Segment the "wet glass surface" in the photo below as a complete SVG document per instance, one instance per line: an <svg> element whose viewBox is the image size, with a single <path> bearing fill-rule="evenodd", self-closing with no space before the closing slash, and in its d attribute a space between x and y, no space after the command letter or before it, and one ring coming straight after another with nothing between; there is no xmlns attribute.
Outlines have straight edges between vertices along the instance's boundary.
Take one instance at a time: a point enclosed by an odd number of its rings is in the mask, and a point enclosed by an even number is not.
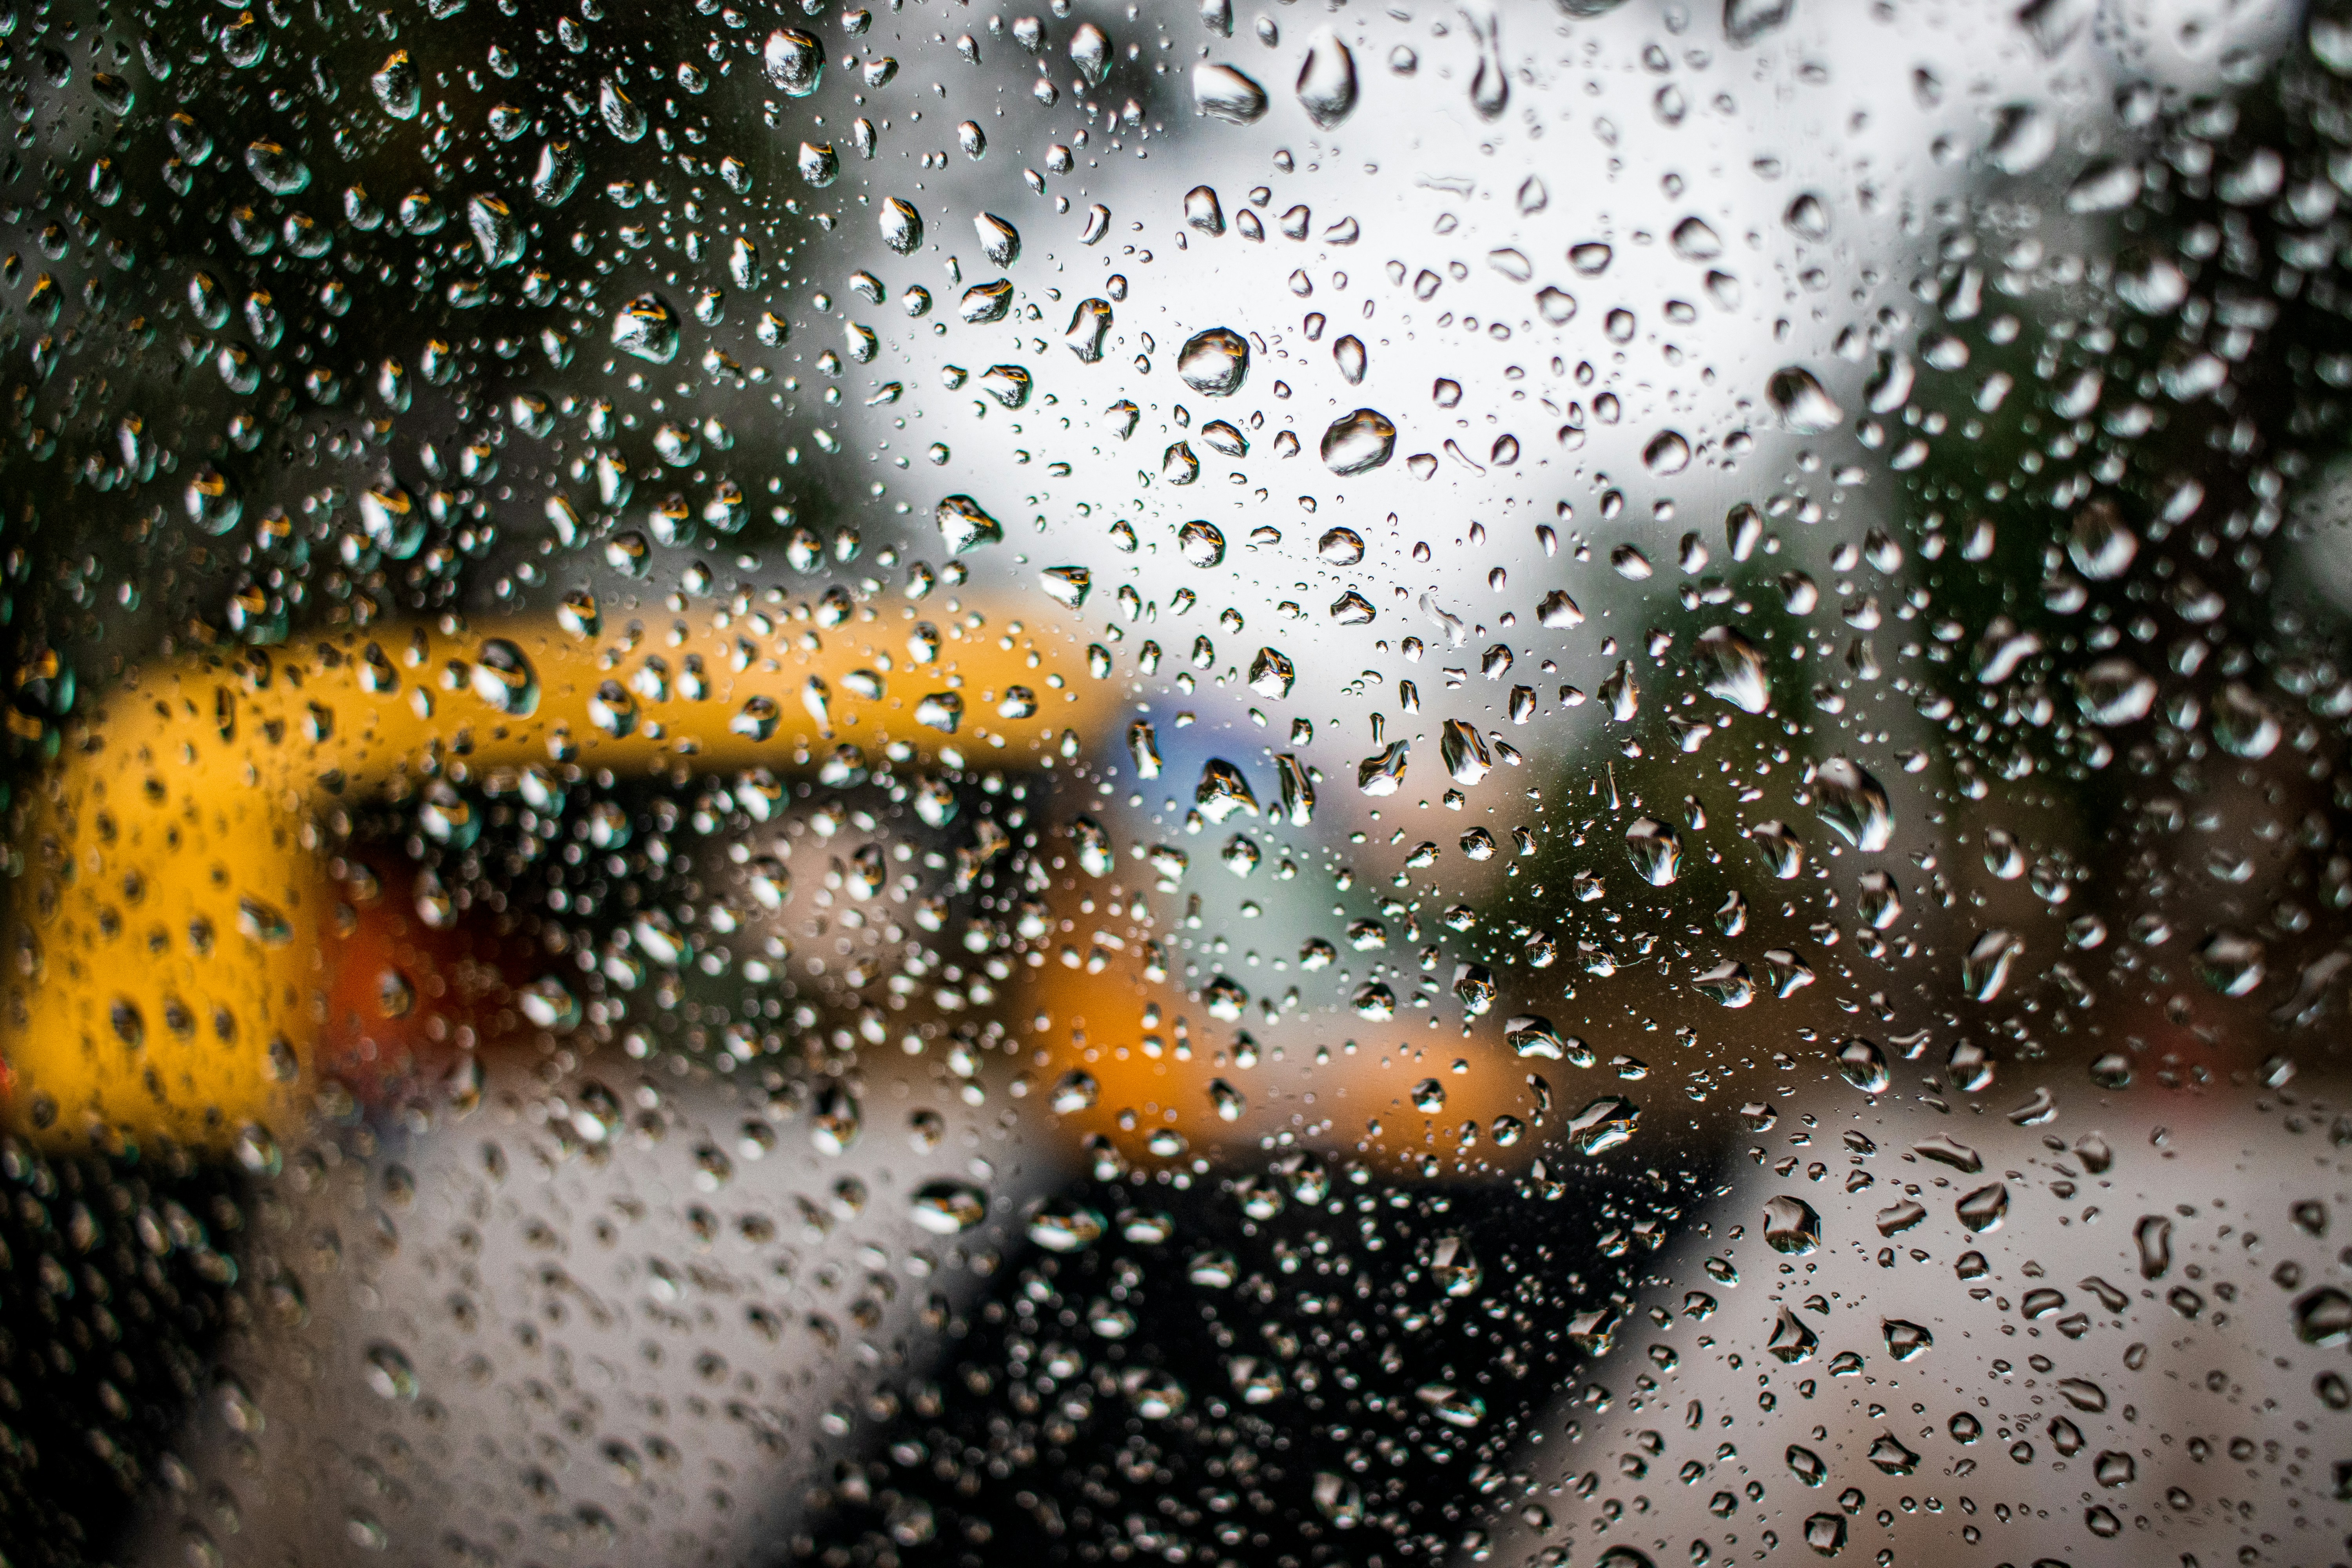
<svg viewBox="0 0 2352 1568"><path fill-rule="evenodd" d="M2346 1027L2352 833L2352 13L2330 5L1349 4L730 5L21 0L0 13L0 639L7 656L0 909L0 1549L12 1564L1189 1563L1213 1565L2336 1563L2352 1552Z"/></svg>

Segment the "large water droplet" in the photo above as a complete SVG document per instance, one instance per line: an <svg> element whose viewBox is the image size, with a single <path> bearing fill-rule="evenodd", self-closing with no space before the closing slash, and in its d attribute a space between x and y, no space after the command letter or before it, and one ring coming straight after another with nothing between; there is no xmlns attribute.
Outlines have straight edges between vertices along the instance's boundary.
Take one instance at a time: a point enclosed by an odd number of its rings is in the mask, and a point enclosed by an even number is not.
<svg viewBox="0 0 2352 1568"><path fill-rule="evenodd" d="M1643 457L1643 465L1652 474L1664 477L1680 473L1688 467L1692 454L1687 439L1675 430L1666 429L1654 436L1644 447Z"/></svg>
<svg viewBox="0 0 2352 1568"><path fill-rule="evenodd" d="M2137 311L2152 315L2167 314L2183 305L2190 290L2189 279L2164 249L2152 247L2128 249L2116 258L2111 287L2116 298Z"/></svg>
<svg viewBox="0 0 2352 1568"><path fill-rule="evenodd" d="M1056 1115L1069 1115L1093 1107L1099 1100L1099 1085L1093 1076L1080 1069L1072 1069L1055 1083L1048 1102L1051 1109Z"/></svg>
<svg viewBox="0 0 2352 1568"><path fill-rule="evenodd" d="M919 1185L909 1195L909 1215L918 1226L936 1236L951 1236L969 1231L983 1222L988 1204L984 1191L968 1182L941 1178Z"/></svg>
<svg viewBox="0 0 2352 1568"><path fill-rule="evenodd" d="M1202 568L1210 568L1220 564L1224 558L1226 544L1222 531L1215 525L1204 520L1192 520L1182 525L1178 535L1180 552L1188 564Z"/></svg>
<svg viewBox="0 0 2352 1568"><path fill-rule="evenodd" d="M549 207L560 206L576 191L586 172L586 159L576 144L569 141L550 141L542 145L530 184L535 200Z"/></svg>
<svg viewBox="0 0 2352 1568"><path fill-rule="evenodd" d="M2257 760L2270 754L2283 735L2280 723L2270 705L2244 683L2233 680L2227 683L2214 700L2210 722L2214 742L2231 755Z"/></svg>
<svg viewBox="0 0 2352 1568"><path fill-rule="evenodd" d="M935 518L949 552L952 554L1003 541L1003 526L970 495L957 494L943 498L936 508Z"/></svg>
<svg viewBox="0 0 2352 1568"><path fill-rule="evenodd" d="M414 1368L406 1355L396 1346L384 1342L378 1342L370 1346L363 1353L364 1378L369 1387L381 1397L389 1400L413 1400L417 1395L419 1385Z"/></svg>
<svg viewBox="0 0 2352 1568"><path fill-rule="evenodd" d="M1100 298L1088 298L1076 304L1063 340L1082 363L1097 363L1102 359L1108 334L1114 323L1114 312L1108 301Z"/></svg>
<svg viewBox="0 0 2352 1568"><path fill-rule="evenodd" d="M862 1129L862 1110L854 1093L845 1085L835 1081L820 1090L812 1110L811 1139L821 1152L836 1155L844 1153L856 1142Z"/></svg>
<svg viewBox="0 0 2352 1568"><path fill-rule="evenodd" d="M1269 97L1256 80L1232 67L1223 64L1202 62L1193 67L1192 86L1197 110L1203 115L1234 124L1249 124L1265 115Z"/></svg>
<svg viewBox="0 0 2352 1568"><path fill-rule="evenodd" d="M394 50L370 79L371 88L384 111L395 119L405 120L414 118L421 106L421 79L408 50Z"/></svg>
<svg viewBox="0 0 2352 1568"><path fill-rule="evenodd" d="M821 83L825 62L825 48L815 37L797 29L782 28L770 33L763 48L762 66L771 83L788 96L798 98L812 95Z"/></svg>
<svg viewBox="0 0 2352 1568"><path fill-rule="evenodd" d="M2021 945L2014 934L2005 929L1994 928L1979 934L1962 956L1961 979L1964 992L1975 1001L1991 1001L2003 990Z"/></svg>
<svg viewBox="0 0 2352 1568"><path fill-rule="evenodd" d="M1971 1191L1957 1201L1955 1213L1961 1223L1971 1232L1981 1234L1995 1230L2002 1224L2008 1211L2010 1199L2009 1190L2003 1183L1995 1182Z"/></svg>
<svg viewBox="0 0 2352 1568"><path fill-rule="evenodd" d="M1747 47L1787 23L1793 13L1794 0L1724 0L1723 23L1726 38L1736 47Z"/></svg>
<svg viewBox="0 0 2352 1568"><path fill-rule="evenodd" d="M2119 211L2134 204L2143 188L2143 174L2137 163L2100 157L2086 164L2067 189L2063 202L2069 213L2079 215Z"/></svg>
<svg viewBox="0 0 2352 1568"><path fill-rule="evenodd" d="M1223 758L1213 758L1205 763L1195 788L1195 805L1208 821L1221 824L1237 812L1256 818L1261 810L1246 778L1235 765Z"/></svg>
<svg viewBox="0 0 2352 1568"><path fill-rule="evenodd" d="M1391 459L1398 433L1391 421L1376 410L1360 407L1337 420L1326 431L1320 442L1320 455L1327 465L1336 475L1349 476L1381 467Z"/></svg>
<svg viewBox="0 0 2352 1568"><path fill-rule="evenodd" d="M480 192L470 198L467 205L468 223L487 270L510 266L521 259L526 247L527 235L502 196Z"/></svg>
<svg viewBox="0 0 2352 1568"><path fill-rule="evenodd" d="M1804 844L1793 831L1779 820L1764 820L1749 827L1748 837L1757 848L1768 869L1778 879L1793 879L1801 873L1805 857Z"/></svg>
<svg viewBox="0 0 2352 1568"><path fill-rule="evenodd" d="M1893 821L1888 795L1877 780L1859 764L1843 756L1834 756L1819 764L1813 785L1813 805L1816 815L1855 848L1873 853L1885 849L1892 839Z"/></svg>
<svg viewBox="0 0 2352 1568"><path fill-rule="evenodd" d="M601 118L615 138L625 143L635 143L643 138L648 126L648 118L644 108L633 100L612 77L605 77L598 83L598 108ZM416 193L407 200L416 201L423 193Z"/></svg>
<svg viewBox="0 0 2352 1568"><path fill-rule="evenodd" d="M1819 1341L1817 1333L1790 1310L1784 1306L1780 1310L1775 1325L1766 1345L1767 1351L1784 1364L1798 1364L1811 1358L1818 1350Z"/></svg>
<svg viewBox="0 0 2352 1568"><path fill-rule="evenodd" d="M2139 542L2114 503L2104 499L2092 501L2078 510L2070 530L2067 544L2068 555L2082 576L2096 582L2121 578L2137 553Z"/></svg>
<svg viewBox="0 0 2352 1568"><path fill-rule="evenodd" d="M1024 1232L1032 1242L1047 1251L1066 1254L1085 1250L1100 1238L1108 1227L1101 1213L1078 1204L1049 1203L1039 1206L1029 1217Z"/></svg>
<svg viewBox="0 0 2352 1568"><path fill-rule="evenodd" d="M1882 1321L1882 1334L1890 1353L1899 1362L1911 1360L1932 1347L1934 1343L1932 1332L1923 1325L1903 1319L1886 1319Z"/></svg>
<svg viewBox="0 0 2352 1568"><path fill-rule="evenodd" d="M1327 26L1313 34L1296 84L1298 100L1317 126L1328 129L1337 125L1350 113L1358 99L1358 82L1352 54L1332 28Z"/></svg>
<svg viewBox="0 0 2352 1568"><path fill-rule="evenodd" d="M2296 1300L2293 1310L2297 1338L2308 1345L2324 1348L2342 1343L2352 1337L2352 1296L2334 1286L2323 1286Z"/></svg>
<svg viewBox="0 0 2352 1568"><path fill-rule="evenodd" d="M626 353L654 363L667 363L676 358L682 339L679 319L672 307L657 294L647 292L637 295L615 312L611 330L611 343Z"/></svg>
<svg viewBox="0 0 2352 1568"><path fill-rule="evenodd" d="M214 537L226 534L236 526L242 515L242 500L230 478L209 464L200 467L187 483L184 496L184 510L191 522L200 531Z"/></svg>
<svg viewBox="0 0 2352 1568"><path fill-rule="evenodd" d="M1510 88L1509 70L1504 59L1499 37L1500 16L1489 11L1481 26L1478 16L1465 14L1478 48L1469 94L1474 110L1483 120L1493 121L1499 119L1508 106Z"/></svg>
<svg viewBox="0 0 2352 1568"><path fill-rule="evenodd" d="M1876 1095L1885 1092L1891 1081L1887 1061L1882 1049L1874 1042L1860 1037L1852 1037L1842 1042L1838 1050L1837 1063L1841 1076L1853 1087L1867 1094Z"/></svg>
<svg viewBox="0 0 2352 1568"><path fill-rule="evenodd" d="M1187 341L1178 354L1177 367L1180 377L1194 391L1209 396L1228 396L1240 389L1247 376L1251 353L1246 339L1230 328L1215 327L1200 331Z"/></svg>
<svg viewBox="0 0 2352 1568"><path fill-rule="evenodd" d="M1408 764L1410 746L1409 739L1401 739L1391 743L1377 754L1360 760L1358 766L1358 780L1360 792L1366 795L1381 796L1394 794L1400 787Z"/></svg>
<svg viewBox="0 0 2352 1568"><path fill-rule="evenodd" d="M405 560L414 556L423 542L429 520L405 489L387 481L371 487L360 496L359 510L362 529L370 543L390 560Z"/></svg>
<svg viewBox="0 0 2352 1568"><path fill-rule="evenodd" d="M310 170L298 154L274 140L264 138L250 142L246 152L246 165L258 184L274 195L295 195L309 186L311 177Z"/></svg>
<svg viewBox="0 0 2352 1568"><path fill-rule="evenodd" d="M516 643L499 637L486 640L472 668L470 684L475 695L496 710L509 717L523 718L535 711L541 692L534 667Z"/></svg>
<svg viewBox="0 0 2352 1568"><path fill-rule="evenodd" d="M877 226L882 238L888 248L899 255L910 254L920 247L924 230L920 215L911 204L894 195L885 200L877 214Z"/></svg>
<svg viewBox="0 0 2352 1568"><path fill-rule="evenodd" d="M1480 783L1492 769L1492 761L1486 740L1475 725L1458 719L1447 719L1443 724L1440 743L1441 762L1451 777L1458 784L1468 786Z"/></svg>
<svg viewBox="0 0 2352 1568"><path fill-rule="evenodd" d="M1678 834L1671 826L1643 816L1627 826L1625 837L1628 857L1637 871L1652 886L1662 887L1673 884L1680 874L1681 845Z"/></svg>
<svg viewBox="0 0 2352 1568"><path fill-rule="evenodd" d="M1099 87L1107 79L1113 64L1113 48L1110 39L1098 26L1089 22L1081 24L1073 33L1067 50L1069 58L1089 85Z"/></svg>
<svg viewBox="0 0 2352 1568"><path fill-rule="evenodd" d="M2014 175L2029 173L2043 164L2056 149L2058 141L2057 126L2052 117L2030 104L2011 104L2000 109L1986 154L1988 163L2000 173Z"/></svg>
<svg viewBox="0 0 2352 1568"><path fill-rule="evenodd" d="M1811 372L1801 366L1788 366L1775 372L1768 381L1767 395L1784 428L1797 435L1820 435L1835 428L1842 421L1844 414Z"/></svg>
<svg viewBox="0 0 2352 1568"><path fill-rule="evenodd" d="M1774 1251L1791 1256L1808 1255L1817 1249L1822 1240L1821 1218L1817 1212L1802 1199L1786 1194L1771 1196L1764 1205L1763 1229L1766 1241Z"/></svg>
<svg viewBox="0 0 2352 1568"><path fill-rule="evenodd" d="M1270 646L1259 649L1253 660L1248 677L1251 689L1265 697L1278 700L1288 697L1296 679L1295 664L1286 655Z"/></svg>
<svg viewBox="0 0 2352 1568"><path fill-rule="evenodd" d="M1569 1121L1569 1134L1580 1152L1591 1156L1627 1143L1638 1129L1640 1113L1636 1105L1621 1096L1608 1095L1594 1100Z"/></svg>
<svg viewBox="0 0 2352 1568"><path fill-rule="evenodd" d="M2265 975L2265 943L2242 932L2224 930L2213 932L2197 950L2198 973L2209 987L2221 995L2242 996L2258 988Z"/></svg>
<svg viewBox="0 0 2352 1568"><path fill-rule="evenodd" d="M1540 624L1549 628L1570 628L1581 624L1586 617L1574 599L1564 590L1553 590L1546 595L1538 606L1538 618Z"/></svg>
<svg viewBox="0 0 2352 1568"><path fill-rule="evenodd" d="M992 265L1001 268L1011 267L1021 255L1021 239L1017 229L1010 221L984 211L974 217L975 233L983 253Z"/></svg>
<svg viewBox="0 0 2352 1568"><path fill-rule="evenodd" d="M1704 663L1704 687L1709 694L1750 714L1762 714L1770 705L1769 685L1761 653L1743 634L1727 626L1717 626L1702 633L1696 645Z"/></svg>

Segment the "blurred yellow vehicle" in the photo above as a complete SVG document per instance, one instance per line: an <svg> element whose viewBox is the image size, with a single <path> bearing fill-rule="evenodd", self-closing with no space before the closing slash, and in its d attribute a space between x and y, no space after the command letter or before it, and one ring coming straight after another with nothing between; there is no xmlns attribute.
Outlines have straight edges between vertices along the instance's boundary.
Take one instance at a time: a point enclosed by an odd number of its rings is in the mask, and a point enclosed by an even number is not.
<svg viewBox="0 0 2352 1568"><path fill-rule="evenodd" d="M879 749L922 735L1017 772L1112 728L1121 688L1078 669L1074 640L967 607L948 624L935 663L902 668L850 639L747 610L603 637L584 604L550 621L378 626L291 649L213 648L133 673L69 729L58 757L26 790L24 853L9 910L5 1123L51 1146L113 1147L157 1137L221 1152L258 1131L298 1123L320 1099L375 1108L481 1054L537 1037L525 990L552 969L553 956L426 882L394 845L348 847L351 812L449 784L497 797L587 775L683 785L695 776L763 769L781 781L818 773L837 744ZM1144 1032L1185 1012L1183 991L1137 943L1111 940L1016 972L1002 1016L1089 1026L1052 1029L1032 1076L1090 1075L1092 1104L1061 1103L1066 1127L1137 1146L1181 1109L1194 1147L1260 1133L1220 1079L1234 1069L1219 1050L1156 1049ZM1517 1064L1489 1043L1446 1085L1450 1122L1524 1109ZM1373 1050L1325 1072L1326 1088L1376 1113L1423 1071ZM1043 893L1056 925L1105 921L1066 879Z"/></svg>

